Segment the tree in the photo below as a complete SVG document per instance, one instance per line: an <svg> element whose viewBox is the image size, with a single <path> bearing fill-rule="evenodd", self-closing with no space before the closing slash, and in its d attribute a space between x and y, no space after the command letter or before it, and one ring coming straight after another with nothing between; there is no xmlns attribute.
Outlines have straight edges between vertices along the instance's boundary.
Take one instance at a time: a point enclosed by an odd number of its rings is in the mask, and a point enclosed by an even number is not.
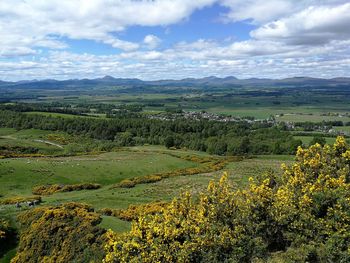
<svg viewBox="0 0 350 263"><path fill-rule="evenodd" d="M174 146L174 140L173 136L168 136L168 138L167 136L165 140L164 144L165 142L165 147L168 148L170 148Z"/></svg>
<svg viewBox="0 0 350 263"><path fill-rule="evenodd" d="M249 138L246 135L241 141L238 147L238 153L243 154L247 154L249 152L250 142Z"/></svg>
<svg viewBox="0 0 350 263"><path fill-rule="evenodd" d="M320 136L314 136L312 140L310 141L309 146L311 146L317 143L321 145L322 146L324 146L326 143L326 139L324 137Z"/></svg>

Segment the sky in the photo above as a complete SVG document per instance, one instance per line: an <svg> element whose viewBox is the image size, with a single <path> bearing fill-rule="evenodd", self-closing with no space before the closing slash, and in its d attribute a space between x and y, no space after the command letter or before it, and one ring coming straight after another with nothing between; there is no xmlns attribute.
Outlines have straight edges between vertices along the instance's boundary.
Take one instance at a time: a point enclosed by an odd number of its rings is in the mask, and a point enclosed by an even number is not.
<svg viewBox="0 0 350 263"><path fill-rule="evenodd" d="M337 77L350 77L350 0L344 0L0 0L0 79L10 81L29 79L62 79L95 78L107 75L123 78L139 78L143 80L197 78L212 76L235 76L239 78L281 78L297 76L304 76L328 78Z"/></svg>

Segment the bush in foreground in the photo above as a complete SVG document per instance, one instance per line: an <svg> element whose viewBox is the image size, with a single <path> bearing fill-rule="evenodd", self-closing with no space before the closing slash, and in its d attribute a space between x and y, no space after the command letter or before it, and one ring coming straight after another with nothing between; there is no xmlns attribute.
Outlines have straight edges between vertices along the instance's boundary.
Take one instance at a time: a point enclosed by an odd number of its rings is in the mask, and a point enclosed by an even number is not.
<svg viewBox="0 0 350 263"><path fill-rule="evenodd" d="M141 217L133 223L131 231L124 234L108 233L107 254L103 262L255 262L350 262L350 150L343 137L338 137L334 146L316 144L308 149L299 148L296 155L296 161L291 167L283 166L284 172L280 178L272 174L264 174L255 180L251 179L248 189L233 191L229 187L226 174L222 177L219 183L210 183L206 192L200 195L199 200L188 193L172 201L163 213Z"/></svg>
<svg viewBox="0 0 350 263"><path fill-rule="evenodd" d="M18 218L22 228L18 250L16 256L10 261L13 263L20 262L101 262L104 255L103 251L104 235L105 231L97 226L101 220L100 216L94 212L90 206L76 203L68 203L55 207L44 207L36 208L21 214Z"/></svg>

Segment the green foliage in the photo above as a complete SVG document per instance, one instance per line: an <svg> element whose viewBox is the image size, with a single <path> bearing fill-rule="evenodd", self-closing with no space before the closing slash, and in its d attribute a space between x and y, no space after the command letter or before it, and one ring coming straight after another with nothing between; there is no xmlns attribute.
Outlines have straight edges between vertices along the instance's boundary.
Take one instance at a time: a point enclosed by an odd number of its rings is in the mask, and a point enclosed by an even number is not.
<svg viewBox="0 0 350 263"><path fill-rule="evenodd" d="M147 143L157 145L162 144L169 148L173 147L180 148L186 148L194 150L206 151L211 154L224 155L264 154L273 153L294 154L297 147L300 143L292 138L293 137L289 132L274 128L272 123L263 122L249 123L244 121L238 122L224 122L202 119L196 120L181 118L170 121L166 119L164 120L151 119L144 115L131 115L127 113L117 118L105 119L98 119L75 117L77 118L61 118L57 117L32 114L31 115L17 112L0 110L0 127L11 127L19 130L23 129L34 128L49 131L58 131L67 133L76 136L87 136L100 142L95 145L70 143L64 147L66 154L70 154L100 149L112 149L118 146L125 146L142 145ZM52 137L64 143L67 143L62 138ZM273 146L274 142L279 144L278 150Z"/></svg>
<svg viewBox="0 0 350 263"><path fill-rule="evenodd" d="M129 233L122 234L108 233L109 240L106 246L107 255L104 262L265 262L348 262L350 257L350 150L343 137L338 137L334 146L316 144L307 149L299 148L296 155L296 162L291 166L283 166L284 173L280 178L271 173L263 174L255 180L251 179L248 188L241 190L231 190L227 180L227 175L223 176L218 184L210 183L206 192L202 193L198 199L187 193L172 201L161 213L139 217Z"/></svg>
<svg viewBox="0 0 350 263"><path fill-rule="evenodd" d="M18 218L22 229L17 253L11 262L96 262L100 262L103 256L103 250L101 250L104 238L104 231L97 226L101 221L100 216L94 212L92 208L87 205L75 203L67 203L60 206L54 207L42 207L33 209L22 214Z"/></svg>
<svg viewBox="0 0 350 263"><path fill-rule="evenodd" d="M165 141L164 144L165 142L165 147L168 148L170 148L174 146L175 145L174 140L175 139L171 136L167 136L169 137L166 137Z"/></svg>
<svg viewBox="0 0 350 263"><path fill-rule="evenodd" d="M311 146L317 143L321 145L322 146L324 146L326 143L326 139L324 137L320 136L314 136L309 144L309 146Z"/></svg>

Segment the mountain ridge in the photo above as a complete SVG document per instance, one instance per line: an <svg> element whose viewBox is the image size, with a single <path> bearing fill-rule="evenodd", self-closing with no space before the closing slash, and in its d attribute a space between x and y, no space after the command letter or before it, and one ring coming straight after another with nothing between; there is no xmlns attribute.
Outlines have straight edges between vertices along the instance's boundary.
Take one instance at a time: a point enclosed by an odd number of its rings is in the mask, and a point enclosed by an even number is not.
<svg viewBox="0 0 350 263"><path fill-rule="evenodd" d="M58 80L54 79L32 80L24 80L11 82L0 80L0 87L32 87L44 88L46 86L49 88L69 88L89 86L93 87L94 86L227 86L231 85L246 86L270 86L309 85L313 86L320 85L350 85L350 77L338 77L326 79L324 78L317 78L302 76L278 79L258 78L239 79L233 76L219 77L211 76L200 78L186 78L177 80L175 79L143 80L136 78L118 78L108 75L102 77L90 79L86 78L82 79L76 79Z"/></svg>

